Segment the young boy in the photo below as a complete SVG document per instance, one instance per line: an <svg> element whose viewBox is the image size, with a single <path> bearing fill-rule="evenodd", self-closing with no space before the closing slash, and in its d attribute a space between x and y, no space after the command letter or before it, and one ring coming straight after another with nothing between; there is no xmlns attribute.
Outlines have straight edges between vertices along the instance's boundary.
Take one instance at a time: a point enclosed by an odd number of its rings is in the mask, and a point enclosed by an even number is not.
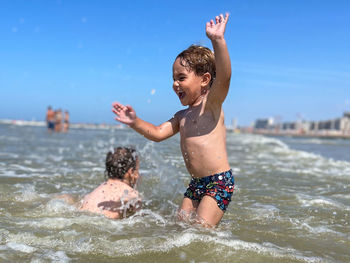
<svg viewBox="0 0 350 263"><path fill-rule="evenodd" d="M234 187L234 179L228 162L226 150L226 131L224 123L224 114L221 106L227 95L230 83L231 71L230 59L224 36L225 29L229 15L223 16L222 14L206 24L206 34L213 44L214 54L207 48L199 46L192 46L178 55L173 65L173 89L178 96L182 105L189 108L177 112L173 118L163 124L156 126L137 117L135 112L131 106L125 106L117 102L113 103L113 112L117 115L116 120L128 125L136 131L151 140L159 142L170 137L180 131L181 149L186 167L192 177L181 206L179 215L180 219L188 219L192 213L196 213L198 221L206 226L214 226L219 223L231 199Z"/></svg>
<svg viewBox="0 0 350 263"><path fill-rule="evenodd" d="M114 153L108 152L106 159L106 165L105 176L109 179L103 183L89 194L85 196L80 209L96 213L100 213L106 216L106 217L116 219L126 217L126 215L131 214L141 207L141 200L137 191L133 188L139 177L139 161L136 155L136 151L134 149L119 147L114 149Z"/></svg>

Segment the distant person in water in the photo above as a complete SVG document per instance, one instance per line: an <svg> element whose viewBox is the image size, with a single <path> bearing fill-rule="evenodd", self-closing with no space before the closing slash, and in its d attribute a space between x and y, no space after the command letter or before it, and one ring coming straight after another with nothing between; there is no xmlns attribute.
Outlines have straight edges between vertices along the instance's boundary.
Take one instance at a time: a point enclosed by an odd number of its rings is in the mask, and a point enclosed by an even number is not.
<svg viewBox="0 0 350 263"><path fill-rule="evenodd" d="M177 56L173 64L173 89L183 106L188 108L179 111L169 120L157 126L143 120L137 116L135 111L131 106L122 104L117 102L113 103L113 111L116 115L116 120L127 125L148 139L158 142L180 133L180 145L184 161L187 169L192 178L184 196L178 215L181 220L191 221L195 214L195 221L207 227L216 226L222 218L230 202L234 187L234 177L228 161L226 146L226 129L224 123L224 114L222 105L229 91L231 72L231 63L224 35L229 16L227 13L225 18L222 14L206 23L206 33L212 44L214 52L205 47L194 45L183 51Z"/></svg>
<svg viewBox="0 0 350 263"><path fill-rule="evenodd" d="M47 128L50 133L54 131L55 127L55 113L52 108L53 107L49 106L48 107L46 114L46 118Z"/></svg>
<svg viewBox="0 0 350 263"><path fill-rule="evenodd" d="M62 130L62 113L61 109L59 109L55 111L55 132L61 132Z"/></svg>
<svg viewBox="0 0 350 263"><path fill-rule="evenodd" d="M64 132L68 132L69 126L69 112L66 110L64 114L64 119L63 130Z"/></svg>
<svg viewBox="0 0 350 263"><path fill-rule="evenodd" d="M105 215L106 217L116 219L125 217L132 214L136 211L141 208L141 199L137 190L134 189L139 177L139 160L134 149L123 147L116 147L113 153L108 151L106 158L106 164L105 176L107 180L90 193L84 197L80 209L83 210L95 213L99 213Z"/></svg>

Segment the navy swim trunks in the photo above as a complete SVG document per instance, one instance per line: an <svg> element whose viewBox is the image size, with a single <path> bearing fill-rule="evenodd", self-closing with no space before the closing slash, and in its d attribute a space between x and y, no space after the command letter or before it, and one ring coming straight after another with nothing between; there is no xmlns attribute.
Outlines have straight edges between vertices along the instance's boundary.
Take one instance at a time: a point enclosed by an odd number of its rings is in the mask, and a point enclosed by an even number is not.
<svg viewBox="0 0 350 263"><path fill-rule="evenodd" d="M206 177L200 178L192 178L192 179L184 195L186 197L196 201L200 202L202 198L206 195L213 197L216 201L219 208L225 212L231 200L232 195L234 190L234 177L231 170Z"/></svg>
<svg viewBox="0 0 350 263"><path fill-rule="evenodd" d="M52 121L48 121L47 124L48 129L53 130L54 130L55 123Z"/></svg>

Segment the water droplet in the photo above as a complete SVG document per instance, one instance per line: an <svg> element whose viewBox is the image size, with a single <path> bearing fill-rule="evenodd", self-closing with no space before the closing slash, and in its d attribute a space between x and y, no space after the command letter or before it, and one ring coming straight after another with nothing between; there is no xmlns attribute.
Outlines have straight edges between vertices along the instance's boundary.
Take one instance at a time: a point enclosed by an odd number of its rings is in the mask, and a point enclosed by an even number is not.
<svg viewBox="0 0 350 263"><path fill-rule="evenodd" d="M185 260L186 258L186 253L184 252L180 252L180 255L179 256L181 260Z"/></svg>

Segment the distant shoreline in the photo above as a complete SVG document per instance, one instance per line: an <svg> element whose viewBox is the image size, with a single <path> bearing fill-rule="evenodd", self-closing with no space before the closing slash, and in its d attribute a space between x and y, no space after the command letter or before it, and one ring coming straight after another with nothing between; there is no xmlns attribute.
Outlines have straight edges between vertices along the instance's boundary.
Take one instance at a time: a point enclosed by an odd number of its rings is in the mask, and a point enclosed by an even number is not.
<svg viewBox="0 0 350 263"><path fill-rule="evenodd" d="M120 124L99 124L79 123L70 123L69 126L70 129L123 129L128 128L124 125ZM36 120L30 121L24 120L20 120L2 119L1 121L0 119L0 124L14 125L21 126L28 126L45 127L45 129L47 125L45 121L34 121Z"/></svg>
<svg viewBox="0 0 350 263"><path fill-rule="evenodd" d="M284 132L278 131L280 132L272 131L253 131L251 132L241 132L243 133L247 133L263 135L269 136L284 137L289 137L306 138L310 138L331 139L350 139L350 134L341 134L336 131L324 131L317 133L306 133L288 132Z"/></svg>
<svg viewBox="0 0 350 263"><path fill-rule="evenodd" d="M340 134L340 132L332 130L330 131L323 131L316 133L304 133L293 131L281 131L259 130L254 130L250 128L237 129L227 128L228 132L240 134L253 134L269 136L280 137L310 138L331 139L350 139L350 134ZM78 123L70 123L70 128L75 129L126 129L129 127L122 124L100 124ZM1 119L0 124L14 125L21 126L29 126L46 127L46 121L34 121L21 120Z"/></svg>

